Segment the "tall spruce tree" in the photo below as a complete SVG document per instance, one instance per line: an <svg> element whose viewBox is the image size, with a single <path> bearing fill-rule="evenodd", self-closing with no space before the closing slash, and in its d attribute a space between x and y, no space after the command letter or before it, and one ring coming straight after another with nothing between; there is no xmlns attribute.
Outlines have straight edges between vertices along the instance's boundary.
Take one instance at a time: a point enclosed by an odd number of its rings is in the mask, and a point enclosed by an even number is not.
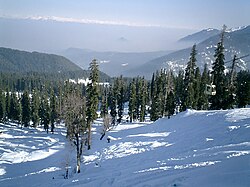
<svg viewBox="0 0 250 187"><path fill-rule="evenodd" d="M4 122L5 120L6 113L5 110L6 112L5 101L5 94L1 89L0 91L0 122Z"/></svg>
<svg viewBox="0 0 250 187"><path fill-rule="evenodd" d="M225 68L224 63L225 59L224 52L224 39L225 31L226 27L224 26L222 31L220 41L218 42L217 47L215 50L215 55L214 53L215 60L212 67L212 71L211 73L213 77L213 83L216 87L216 93L211 99L211 108L214 109L225 109L226 107L225 108L226 90L227 90L226 85L226 80L224 72Z"/></svg>
<svg viewBox="0 0 250 187"><path fill-rule="evenodd" d="M247 71L240 71L237 76L237 101L238 107L245 107L250 104L250 74L249 70Z"/></svg>
<svg viewBox="0 0 250 187"><path fill-rule="evenodd" d="M9 119L11 118L10 109L10 102L11 98L10 93L8 88L6 93L5 100L5 108L6 106L5 110L6 114L6 118Z"/></svg>
<svg viewBox="0 0 250 187"><path fill-rule="evenodd" d="M177 108L177 112L179 112L184 111L183 104L182 104L184 101L185 94L183 93L185 93L184 78L184 71L180 70L177 77L175 79L175 97Z"/></svg>
<svg viewBox="0 0 250 187"><path fill-rule="evenodd" d="M43 125L45 131L48 133L50 120L50 108L48 98L49 97L45 94L43 94L41 100L39 110L39 114L41 122L41 125Z"/></svg>
<svg viewBox="0 0 250 187"><path fill-rule="evenodd" d="M141 80L142 82L142 86L141 90L142 89L140 93L141 93L140 100L140 122L146 121L145 120L146 111L147 95L147 82L144 78L144 76Z"/></svg>
<svg viewBox="0 0 250 187"><path fill-rule="evenodd" d="M117 98L118 114L118 123L122 123L121 122L123 116L124 106L124 84L122 76L118 79L118 93Z"/></svg>
<svg viewBox="0 0 250 187"><path fill-rule="evenodd" d="M13 92L12 92L11 96L10 105L10 120L14 121L15 122L20 123L21 121L21 108L19 99L17 93Z"/></svg>
<svg viewBox="0 0 250 187"><path fill-rule="evenodd" d="M31 116L30 101L29 95L28 91L24 91L24 93L23 93L21 102L22 104L22 125L23 123L24 127L28 127L29 125L30 119L31 121Z"/></svg>
<svg viewBox="0 0 250 187"><path fill-rule="evenodd" d="M39 122L39 104L40 102L37 89L34 89L32 92L31 107L31 119L34 127L38 127L37 126Z"/></svg>
<svg viewBox="0 0 250 187"><path fill-rule="evenodd" d="M56 119L58 118L57 106L56 97L54 90L51 90L50 97L51 95L50 100L50 109L51 113L50 115L51 127L51 132L54 133Z"/></svg>
<svg viewBox="0 0 250 187"><path fill-rule="evenodd" d="M174 114L176 106L174 91L175 88L174 83L174 79L173 72L168 72L167 75L167 79L165 91L166 92L165 101L164 112L164 116L168 116L169 119L170 117L170 116Z"/></svg>
<svg viewBox="0 0 250 187"><path fill-rule="evenodd" d="M201 95L200 91L202 90L200 89L201 83L201 76L199 67L197 67L195 71L195 76L194 83L193 87L194 85L194 99L193 108L197 110L199 109L198 104L198 103L200 99Z"/></svg>
<svg viewBox="0 0 250 187"><path fill-rule="evenodd" d="M185 110L188 108L194 108L194 103L195 101L194 96L195 92L194 88L195 76L196 60L197 62L196 57L197 52L196 49L196 44L194 44L192 48L192 49L189 60L187 64L187 66L185 70L185 75L184 82L185 90L184 95L183 110Z"/></svg>
<svg viewBox="0 0 250 187"><path fill-rule="evenodd" d="M116 122L117 114L116 108L117 102L115 94L115 92L114 88L112 88L110 89L109 98L109 104L111 119L112 117L112 122L111 122L113 126L114 126Z"/></svg>
<svg viewBox="0 0 250 187"><path fill-rule="evenodd" d="M98 95L99 97L98 88L99 76L98 63L96 59L95 59L90 63L90 67L89 68L91 72L90 74L90 78L91 84L90 82L87 86L87 109L86 114L87 118L88 134L88 142L87 140L88 145L88 149L92 148L91 147L91 130L93 121L97 118L98 102L99 102Z"/></svg>
<svg viewBox="0 0 250 187"><path fill-rule="evenodd" d="M136 117L136 81L134 78L133 80L130 84L130 88L129 101L129 110L128 108L129 112L128 113L130 118L130 122L132 122Z"/></svg>
<svg viewBox="0 0 250 187"><path fill-rule="evenodd" d="M159 105L159 101L160 103L159 98L160 98L158 94L158 88L157 83L159 83L158 79L159 75L159 72L157 71L155 76L154 73L151 81L151 101L150 116L150 120L152 121L156 121L159 117L160 114L159 109L160 111Z"/></svg>
<svg viewBox="0 0 250 187"><path fill-rule="evenodd" d="M197 105L197 108L200 110L207 110L208 108L208 95L205 94L206 86L208 83L209 85L209 74L207 66L207 64L205 64L204 67L204 69L201 77L200 90L199 92L200 94Z"/></svg>
<svg viewBox="0 0 250 187"><path fill-rule="evenodd" d="M108 115L108 100L107 89L105 86L104 91L103 95L102 93L101 108L101 117L104 118Z"/></svg>
<svg viewBox="0 0 250 187"><path fill-rule="evenodd" d="M165 108L166 114L168 117L169 119L170 117L170 116L174 114L176 106L175 101L175 97L173 91L171 90L168 94L166 99L166 103Z"/></svg>

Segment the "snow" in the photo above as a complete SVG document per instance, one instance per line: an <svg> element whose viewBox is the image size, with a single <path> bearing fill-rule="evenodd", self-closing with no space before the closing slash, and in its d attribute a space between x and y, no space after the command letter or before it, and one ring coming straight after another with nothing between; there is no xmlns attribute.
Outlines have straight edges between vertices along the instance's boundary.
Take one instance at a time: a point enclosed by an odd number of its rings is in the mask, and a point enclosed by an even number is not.
<svg viewBox="0 0 250 187"><path fill-rule="evenodd" d="M249 171L250 157L250 108L243 109L204 111L188 110L170 118L163 118L153 123L147 122L121 123L108 132L102 140L100 140L102 124L100 119L93 125L92 150L84 150L80 174L75 174L75 150L65 138L65 130L63 126L57 126L55 134L47 134L41 129L21 128L15 125L1 124L0 129L0 164L0 186L99 186L105 187L116 186L170 186L201 186L206 187L215 186L238 186L247 187L250 183ZM65 168L69 168L69 179L64 179ZM110 144L106 139L110 138Z"/></svg>

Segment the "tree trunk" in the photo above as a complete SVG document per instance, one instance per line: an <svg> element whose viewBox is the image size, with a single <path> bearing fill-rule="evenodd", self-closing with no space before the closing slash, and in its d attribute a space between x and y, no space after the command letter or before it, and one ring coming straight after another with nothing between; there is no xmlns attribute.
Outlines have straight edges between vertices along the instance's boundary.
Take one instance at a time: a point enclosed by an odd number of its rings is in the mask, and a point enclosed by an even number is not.
<svg viewBox="0 0 250 187"><path fill-rule="evenodd" d="M76 169L77 173L80 173L80 161L81 163L80 159L80 155L78 154L77 154L77 168Z"/></svg>
<svg viewBox="0 0 250 187"><path fill-rule="evenodd" d="M91 148L91 124L92 123L88 122L88 141L87 139L88 143L88 150L92 149Z"/></svg>
<svg viewBox="0 0 250 187"><path fill-rule="evenodd" d="M76 143L77 155L77 165L76 169L77 173L80 173L80 158L81 156L80 151L79 136L77 132L75 135L76 139Z"/></svg>

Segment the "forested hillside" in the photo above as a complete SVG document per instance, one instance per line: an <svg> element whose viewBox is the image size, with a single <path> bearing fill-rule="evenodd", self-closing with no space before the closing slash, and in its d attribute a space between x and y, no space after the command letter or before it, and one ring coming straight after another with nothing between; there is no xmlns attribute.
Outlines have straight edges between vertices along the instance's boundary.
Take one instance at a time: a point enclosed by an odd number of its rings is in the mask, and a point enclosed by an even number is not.
<svg viewBox="0 0 250 187"><path fill-rule="evenodd" d="M34 52L30 52L22 51L6 48L0 48L0 71L3 72L28 72L49 73L59 73L63 72L78 71L82 69L64 57L56 55Z"/></svg>
<svg viewBox="0 0 250 187"><path fill-rule="evenodd" d="M34 52L29 52L17 50L6 48L0 47L0 89L4 89L8 88L10 90L22 91L26 89L31 90L35 88L40 88L45 86L43 85L47 85L47 87L57 87L59 84L59 82L63 82L69 79L87 79L90 75L90 71L82 69L66 58L58 55L42 53ZM110 77L103 72L99 72L101 82L110 82Z"/></svg>

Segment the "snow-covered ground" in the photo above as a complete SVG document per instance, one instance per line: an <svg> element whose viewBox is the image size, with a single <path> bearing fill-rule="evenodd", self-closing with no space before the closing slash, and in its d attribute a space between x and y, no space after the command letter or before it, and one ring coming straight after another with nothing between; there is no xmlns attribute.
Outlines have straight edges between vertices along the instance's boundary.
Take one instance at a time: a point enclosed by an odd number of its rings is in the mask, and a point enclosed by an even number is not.
<svg viewBox="0 0 250 187"><path fill-rule="evenodd" d="M171 186L233 187L250 187L250 108L222 111L200 111L188 110L169 119L161 119L153 123L148 122L142 123L123 123L107 133L104 139L100 141L101 120L97 121L93 127L93 142L91 151L85 150L80 174L74 174L75 158L74 150L65 139L65 129L61 126L57 129L57 133L48 135L40 129L23 129L10 125L0 124L0 159L0 186L88 186L92 187L127 186ZM69 179L64 179L65 168L69 163ZM107 136L111 139L111 143L107 143Z"/></svg>

